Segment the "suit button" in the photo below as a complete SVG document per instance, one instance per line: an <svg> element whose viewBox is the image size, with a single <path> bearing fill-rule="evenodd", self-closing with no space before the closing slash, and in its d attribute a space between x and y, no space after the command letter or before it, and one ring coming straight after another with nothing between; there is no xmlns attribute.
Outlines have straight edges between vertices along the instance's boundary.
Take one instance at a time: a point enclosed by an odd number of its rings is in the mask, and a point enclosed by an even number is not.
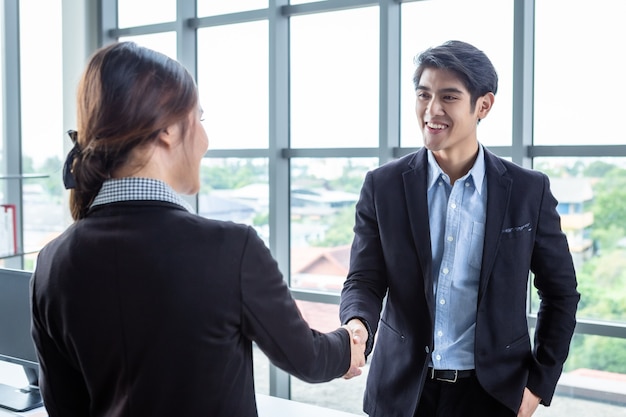
<svg viewBox="0 0 626 417"><path fill-rule="evenodd" d="M430 352L430 350L429 346L425 346L425 352L428 353Z"/></svg>

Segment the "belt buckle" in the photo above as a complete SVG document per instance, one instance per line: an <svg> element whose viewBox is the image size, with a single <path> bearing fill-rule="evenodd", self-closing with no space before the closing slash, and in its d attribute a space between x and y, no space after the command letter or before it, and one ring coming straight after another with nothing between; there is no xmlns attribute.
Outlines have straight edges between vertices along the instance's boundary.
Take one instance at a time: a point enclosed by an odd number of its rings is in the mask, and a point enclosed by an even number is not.
<svg viewBox="0 0 626 417"><path fill-rule="evenodd" d="M440 378L435 378L436 380L444 382L452 383L456 383L458 379L458 370L454 370L454 379ZM434 376L434 368L433 370L433 378Z"/></svg>

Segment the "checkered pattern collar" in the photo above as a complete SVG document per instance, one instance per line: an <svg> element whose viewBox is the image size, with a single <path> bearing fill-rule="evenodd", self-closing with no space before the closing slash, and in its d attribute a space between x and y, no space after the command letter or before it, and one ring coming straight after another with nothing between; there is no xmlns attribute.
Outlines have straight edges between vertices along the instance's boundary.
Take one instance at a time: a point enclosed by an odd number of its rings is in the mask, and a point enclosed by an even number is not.
<svg viewBox="0 0 626 417"><path fill-rule="evenodd" d="M96 197L90 207L106 204L125 201L136 201L140 200L147 201L162 201L176 204L191 212L192 210L191 206L185 201L170 187L163 181L151 178L125 177L126 178L110 179L105 181Z"/></svg>

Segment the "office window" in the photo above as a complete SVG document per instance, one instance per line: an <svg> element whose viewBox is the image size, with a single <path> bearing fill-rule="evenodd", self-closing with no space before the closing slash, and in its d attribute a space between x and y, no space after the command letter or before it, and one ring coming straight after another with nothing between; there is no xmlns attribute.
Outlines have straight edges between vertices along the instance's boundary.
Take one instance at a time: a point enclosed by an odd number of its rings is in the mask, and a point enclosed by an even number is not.
<svg viewBox="0 0 626 417"><path fill-rule="evenodd" d="M597 320L607 323L614 322L626 323L626 208L623 203L626 198L626 158L535 158L533 167L549 175L553 194L557 197L562 228L567 237L576 268L579 290L582 295L577 314L578 321ZM572 342L571 349L557 393L609 403L624 401L611 396L611 392L619 391L626 377L626 340L612 337L576 334ZM531 313L536 314L538 307L538 296L533 290L531 296L532 304Z"/></svg>
<svg viewBox="0 0 626 417"><path fill-rule="evenodd" d="M267 21L252 22L198 29L198 56L197 77L200 94L200 100L204 110L204 125L208 135L210 149L238 149L267 148L269 143L269 129L268 62L269 58Z"/></svg>
<svg viewBox="0 0 626 417"><path fill-rule="evenodd" d="M4 98L0 102L0 126L3 126L0 130L0 177L6 173L6 155L4 145L4 101L5 94L4 87L5 69L3 63L0 66L0 97ZM0 8L0 45L5 45L4 34L5 30L4 25L4 12L3 8ZM0 202L3 202L4 197L5 181L0 181Z"/></svg>
<svg viewBox="0 0 626 417"><path fill-rule="evenodd" d="M577 315L581 319L591 319L626 322L626 207L623 203L626 199L626 158L535 158L535 168L548 174L550 178L552 191L558 201L562 228L567 237L576 268L580 291L583 295Z"/></svg>
<svg viewBox="0 0 626 417"><path fill-rule="evenodd" d="M64 158L62 147L66 129L70 128L63 125L63 113L60 105L63 101L62 80L62 59L61 0L41 2L36 0L21 0L20 5L20 45L22 174L42 175L42 178L22 179L23 211L23 248L25 252L38 250L52 238L59 234L64 228L64 207L67 202L64 197L61 171Z"/></svg>
<svg viewBox="0 0 626 417"><path fill-rule="evenodd" d="M366 172L377 165L377 160L373 158L297 158L291 162L291 288L339 293L348 272L349 252L353 237L353 229L355 214L355 207Z"/></svg>
<svg viewBox="0 0 626 417"><path fill-rule="evenodd" d="M615 121L622 120L625 107L623 98L626 94L626 85L621 81L623 77L623 63L626 59L626 50L618 40L626 39L626 26L623 22L624 6L622 2L610 0L600 0L592 3L563 0L536 1L535 78L534 144L542 145L624 144L624 135L619 129L615 129ZM563 19L565 9L568 18ZM559 22L557 31L554 22Z"/></svg>
<svg viewBox="0 0 626 417"><path fill-rule="evenodd" d="M202 160L201 171L201 187L198 197L198 213L202 216L212 219L232 221L253 226L268 246L269 232L269 197L268 174L268 161L264 158L253 158L249 159L237 158L206 158Z"/></svg>
<svg viewBox="0 0 626 417"><path fill-rule="evenodd" d="M132 41L141 46L149 48L162 53L174 59L177 59L176 32L162 32L160 33L120 37L118 41Z"/></svg>
<svg viewBox="0 0 626 417"><path fill-rule="evenodd" d="M229 0L198 0L197 9L197 13L198 17L202 17L225 14L257 9L263 9L268 7L268 0L239 0L235 1Z"/></svg>
<svg viewBox="0 0 626 417"><path fill-rule="evenodd" d="M448 0L444 1L427 1L402 4L401 37L401 82L400 86L401 100L400 110L401 124L401 147L417 147L423 145L421 133L418 128L415 112L415 91L412 79L415 68L414 57L429 47L438 45L448 40L461 40L472 44L485 52L492 62L498 74L499 84L494 107L478 129L478 139L485 145L510 146L512 142L513 13L513 0L481 0L476 1Z"/></svg>
<svg viewBox="0 0 626 417"><path fill-rule="evenodd" d="M379 14L377 6L357 9L292 17L290 23L290 53L291 147L299 148L378 147L379 34L378 25Z"/></svg>
<svg viewBox="0 0 626 417"><path fill-rule="evenodd" d="M118 24L120 28L139 26L174 21L176 20L176 0L118 0Z"/></svg>
<svg viewBox="0 0 626 417"><path fill-rule="evenodd" d="M326 383L312 385L295 378L291 378L291 398L295 401L313 404L319 406L342 411L359 415L364 415L362 409L362 400L368 373L369 365L362 367L362 374L349 380L345 380L341 378L330 381ZM338 309L338 305L297 300L298 304L304 318L312 328L325 332L333 331L340 326Z"/></svg>
<svg viewBox="0 0 626 417"><path fill-rule="evenodd" d="M254 379L255 393L259 394L270 395L269 382L269 376L270 362L266 355L264 354L256 344L253 344L253 365Z"/></svg>

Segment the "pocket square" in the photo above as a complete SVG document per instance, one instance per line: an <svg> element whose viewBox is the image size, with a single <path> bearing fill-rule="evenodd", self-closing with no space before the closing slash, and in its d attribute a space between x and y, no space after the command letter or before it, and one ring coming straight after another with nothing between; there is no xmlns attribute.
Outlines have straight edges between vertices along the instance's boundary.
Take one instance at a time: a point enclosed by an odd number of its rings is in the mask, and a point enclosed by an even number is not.
<svg viewBox="0 0 626 417"><path fill-rule="evenodd" d="M505 233L510 233L526 231L530 232L532 229L530 222L519 226L503 229L502 231L503 235Z"/></svg>

